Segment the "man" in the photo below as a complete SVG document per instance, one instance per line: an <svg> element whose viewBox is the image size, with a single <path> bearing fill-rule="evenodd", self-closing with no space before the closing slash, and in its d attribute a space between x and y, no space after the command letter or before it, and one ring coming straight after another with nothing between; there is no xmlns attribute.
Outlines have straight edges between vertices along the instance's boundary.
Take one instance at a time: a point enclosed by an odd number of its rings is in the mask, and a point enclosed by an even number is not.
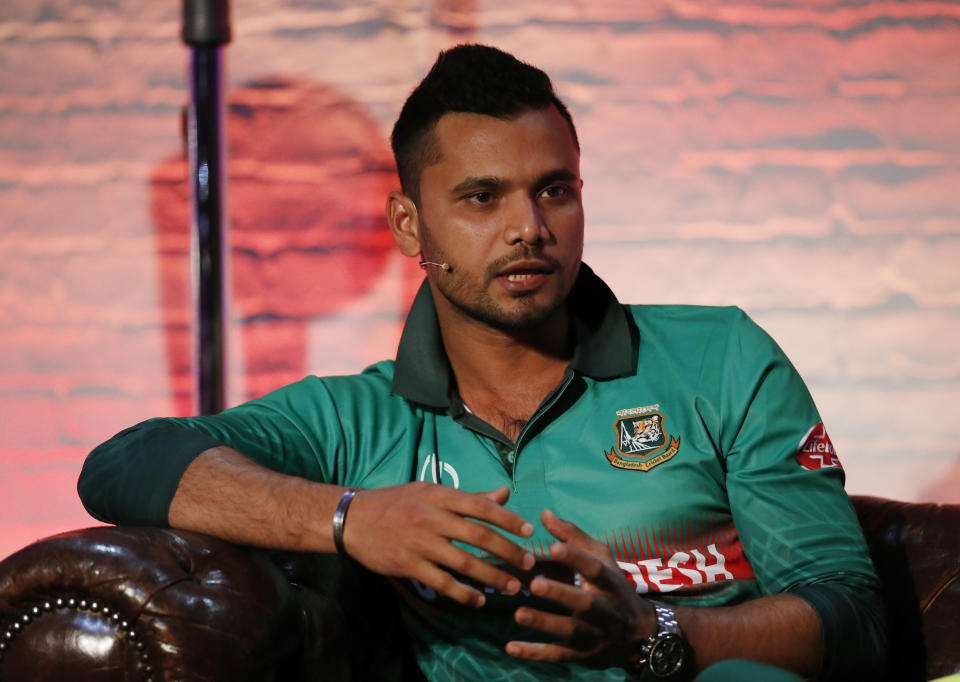
<svg viewBox="0 0 960 682"><path fill-rule="evenodd" d="M715 663L712 679L800 679L795 676L852 679L876 661L883 639L876 580L825 432L803 383L775 344L737 309L621 305L581 260L584 225L578 143L572 119L544 73L491 47L463 46L446 51L406 102L392 134L402 190L387 197L387 218L402 253L420 259L427 276L409 315L395 362L382 362L352 377L310 378L213 417L149 421L119 434L91 454L78 485L87 508L100 519L123 523L164 524L211 533L242 543L348 555L377 573L395 577L420 666L430 679L685 678Z"/></svg>

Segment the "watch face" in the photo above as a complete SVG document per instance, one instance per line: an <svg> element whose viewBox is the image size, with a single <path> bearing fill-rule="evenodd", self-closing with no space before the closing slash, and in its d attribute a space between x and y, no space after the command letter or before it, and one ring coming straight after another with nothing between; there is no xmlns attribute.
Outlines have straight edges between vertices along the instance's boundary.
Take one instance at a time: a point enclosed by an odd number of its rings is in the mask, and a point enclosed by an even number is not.
<svg viewBox="0 0 960 682"><path fill-rule="evenodd" d="M650 672L657 677L668 677L679 671L683 665L685 652L683 640L680 636L670 633L663 633L657 637L650 650L648 664Z"/></svg>

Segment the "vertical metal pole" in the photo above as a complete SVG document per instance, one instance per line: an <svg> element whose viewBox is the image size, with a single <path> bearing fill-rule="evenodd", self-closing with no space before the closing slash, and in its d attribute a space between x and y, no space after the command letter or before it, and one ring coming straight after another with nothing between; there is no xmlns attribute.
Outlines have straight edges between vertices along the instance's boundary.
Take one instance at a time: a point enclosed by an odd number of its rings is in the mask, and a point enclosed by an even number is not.
<svg viewBox="0 0 960 682"><path fill-rule="evenodd" d="M197 301L197 326L196 369L199 414L216 414L224 409L225 389L225 283L227 248L227 228L225 184L225 128L223 78L223 46L230 42L229 0L183 0L183 40L190 48L190 103L188 117L188 143L191 179L194 234L194 276Z"/></svg>

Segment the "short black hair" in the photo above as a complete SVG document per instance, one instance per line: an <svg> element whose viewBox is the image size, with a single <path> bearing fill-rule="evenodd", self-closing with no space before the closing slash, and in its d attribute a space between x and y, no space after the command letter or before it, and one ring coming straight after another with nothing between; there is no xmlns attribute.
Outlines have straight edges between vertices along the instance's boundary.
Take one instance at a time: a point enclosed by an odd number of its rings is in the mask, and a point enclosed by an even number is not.
<svg viewBox="0 0 960 682"><path fill-rule="evenodd" d="M557 96L546 73L496 48L475 44L464 44L441 52L431 70L407 99L393 128L391 143L403 192L419 205L419 185L422 168L439 160L430 138L436 124L443 115L453 112L475 113L506 119L528 111L555 106L569 125L574 142L579 151L579 143L573 121L566 107Z"/></svg>

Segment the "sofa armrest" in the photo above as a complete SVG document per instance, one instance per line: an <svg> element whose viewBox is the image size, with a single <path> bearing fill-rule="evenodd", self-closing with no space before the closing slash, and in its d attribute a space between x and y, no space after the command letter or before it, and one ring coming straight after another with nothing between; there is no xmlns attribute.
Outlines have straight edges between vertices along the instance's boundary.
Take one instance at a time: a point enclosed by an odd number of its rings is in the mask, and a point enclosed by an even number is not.
<svg viewBox="0 0 960 682"><path fill-rule="evenodd" d="M957 615L960 611L960 505L941 505L929 503L910 503L865 496L851 496L880 580L890 636L890 656L886 679L901 682L911 680L928 680L960 672L960 648L957 644Z"/></svg>
<svg viewBox="0 0 960 682"><path fill-rule="evenodd" d="M65 533L34 543L0 562L0 679L59 680L163 680L230 681L302 680L322 669L333 679L348 679L341 611L335 600L317 587L331 567L318 556L300 555L285 561L311 580L292 583L269 554L196 533L153 528L99 527Z"/></svg>

